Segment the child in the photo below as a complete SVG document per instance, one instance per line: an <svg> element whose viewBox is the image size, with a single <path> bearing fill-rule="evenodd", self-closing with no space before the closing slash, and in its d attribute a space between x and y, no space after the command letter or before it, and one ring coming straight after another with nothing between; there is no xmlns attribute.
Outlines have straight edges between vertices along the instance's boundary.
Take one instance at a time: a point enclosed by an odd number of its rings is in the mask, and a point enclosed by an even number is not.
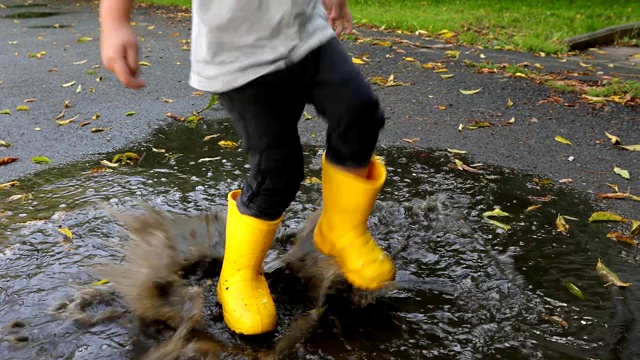
<svg viewBox="0 0 640 360"><path fill-rule="evenodd" d="M298 192L303 176L303 156L297 125L306 104L311 104L327 122L327 148L322 160L322 186L323 208L314 236L315 245L326 255L335 257L347 280L358 288L376 290L395 278L394 265L372 237L367 227L367 221L386 176L385 165L371 157L385 120L378 99L337 38L344 30L351 31L352 21L345 0L193 0L191 68L190 85L200 90L216 93L240 131L249 158L250 172L241 189L229 192L225 253L217 292L225 321L232 331L248 335L265 333L276 328L276 311L262 268L263 260L286 210ZM130 19L134 0L100 0L101 54L106 68L114 73L127 88L139 89L145 85L138 72L138 44Z"/></svg>

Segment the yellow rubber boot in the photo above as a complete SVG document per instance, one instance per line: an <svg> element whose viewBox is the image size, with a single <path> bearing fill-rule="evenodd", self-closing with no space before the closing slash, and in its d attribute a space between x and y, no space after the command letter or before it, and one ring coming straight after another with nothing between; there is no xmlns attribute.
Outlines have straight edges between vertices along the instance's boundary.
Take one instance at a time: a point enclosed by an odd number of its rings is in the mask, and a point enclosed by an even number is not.
<svg viewBox="0 0 640 360"><path fill-rule="evenodd" d="M276 231L282 219L267 221L245 215L239 212L236 201L240 194L240 190L235 190L228 194L228 202L225 250L222 268L217 290L218 299L222 306L224 319L228 327L233 331L240 334L251 335L261 334L275 329L277 320L276 309L263 273L263 260L273 240Z"/></svg>
<svg viewBox="0 0 640 360"><path fill-rule="evenodd" d="M323 156L322 163L322 177L323 209L314 234L314 241L317 248L326 255L335 257L346 279L355 287L367 290L376 290L382 288L385 283L395 279L395 269L393 263L372 237L367 226L367 221L372 211L376 199L386 179L386 168L381 162L372 158L367 178L362 178L338 168L330 163Z"/></svg>

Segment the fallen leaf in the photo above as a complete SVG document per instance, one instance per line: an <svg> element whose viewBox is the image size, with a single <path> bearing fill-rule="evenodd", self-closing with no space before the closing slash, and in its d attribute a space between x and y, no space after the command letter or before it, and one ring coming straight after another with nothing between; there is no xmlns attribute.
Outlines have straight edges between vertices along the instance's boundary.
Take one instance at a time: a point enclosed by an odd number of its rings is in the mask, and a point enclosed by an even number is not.
<svg viewBox="0 0 640 360"><path fill-rule="evenodd" d="M10 202L18 200L22 200L22 202L23 202L28 199L31 199L32 197L33 196L29 193L24 193L26 194L19 195L19 194L11 196L5 200L8 202Z"/></svg>
<svg viewBox="0 0 640 360"><path fill-rule="evenodd" d="M628 195L623 193L618 193L612 193L596 194L599 198L606 199L624 199L628 197Z"/></svg>
<svg viewBox="0 0 640 360"><path fill-rule="evenodd" d="M93 115L91 119L92 120L98 120L96 119L100 118L101 114L99 113L97 113Z"/></svg>
<svg viewBox="0 0 640 360"><path fill-rule="evenodd" d="M80 122L80 127L83 127L89 125L90 123L89 121L85 121L81 123Z"/></svg>
<svg viewBox="0 0 640 360"><path fill-rule="evenodd" d="M224 148L234 148L239 145L235 142L227 140L221 140L223 141L219 141L218 144L219 145Z"/></svg>
<svg viewBox="0 0 640 360"><path fill-rule="evenodd" d="M200 162L213 161L218 160L222 158L219 156L218 157L210 158L203 158L198 160L198 162Z"/></svg>
<svg viewBox="0 0 640 360"><path fill-rule="evenodd" d="M0 110L0 114L3 115L12 115L12 113L10 109L2 109L4 110Z"/></svg>
<svg viewBox="0 0 640 360"><path fill-rule="evenodd" d="M604 285L605 287L612 284L621 287L626 287L632 285L631 283L622 282L618 276L604 265L599 258L596 267L597 274L604 280L608 282Z"/></svg>
<svg viewBox="0 0 640 360"><path fill-rule="evenodd" d="M611 238L617 241L629 244L635 246L639 245L638 244L634 239L619 232L608 232L607 237Z"/></svg>
<svg viewBox="0 0 640 360"><path fill-rule="evenodd" d="M628 180L630 179L630 176L628 171L623 169L616 166L615 166L613 170L615 173Z"/></svg>
<svg viewBox="0 0 640 360"><path fill-rule="evenodd" d="M509 98L508 98L506 106L506 108L509 108L513 106L514 104L514 102Z"/></svg>
<svg viewBox="0 0 640 360"><path fill-rule="evenodd" d="M455 159L455 163L457 168L461 170L470 172L475 173L482 173L482 171L475 169L467 165L466 165L461 161L457 159Z"/></svg>
<svg viewBox="0 0 640 360"><path fill-rule="evenodd" d="M443 79L451 78L455 75L453 74L443 74L439 76Z"/></svg>
<svg viewBox="0 0 640 360"><path fill-rule="evenodd" d="M640 221L636 220L632 220L632 225L629 235L634 236L640 235Z"/></svg>
<svg viewBox="0 0 640 360"><path fill-rule="evenodd" d="M89 37L81 37L77 39L77 42L82 43L87 42L93 40L93 38Z"/></svg>
<svg viewBox="0 0 640 360"><path fill-rule="evenodd" d="M511 119L506 122L509 124L514 124L515 122L515 117L512 117Z"/></svg>
<svg viewBox="0 0 640 360"><path fill-rule="evenodd" d="M312 116L306 112L303 113L303 118L305 121L313 119L312 118Z"/></svg>
<svg viewBox="0 0 640 360"><path fill-rule="evenodd" d="M91 129L91 133L98 133L108 131L112 129L113 129L113 127L99 128L94 127L92 128Z"/></svg>
<svg viewBox="0 0 640 360"><path fill-rule="evenodd" d="M106 284L110 282L108 279L103 279L92 283L91 286L97 286Z"/></svg>
<svg viewBox="0 0 640 360"><path fill-rule="evenodd" d="M26 105L20 105L16 107L16 111L28 111L29 109L30 108Z"/></svg>
<svg viewBox="0 0 640 360"><path fill-rule="evenodd" d="M157 149L153 147L151 147L151 148L153 152L162 153L166 153L166 150L164 149Z"/></svg>
<svg viewBox="0 0 640 360"><path fill-rule="evenodd" d="M82 91L82 84L80 84L76 90L76 93L81 93Z"/></svg>
<svg viewBox="0 0 640 360"><path fill-rule="evenodd" d="M437 108L441 110L445 110L447 107L443 105L438 105Z"/></svg>
<svg viewBox="0 0 640 360"><path fill-rule="evenodd" d="M410 85L410 83L405 83L398 81L395 80L395 76L393 74L388 77L389 78L379 77L380 76L371 78L371 82L383 87L402 86Z"/></svg>
<svg viewBox="0 0 640 360"><path fill-rule="evenodd" d="M640 151L640 144L635 144L637 145L627 145L621 146L619 147L630 151Z"/></svg>
<svg viewBox="0 0 640 360"><path fill-rule="evenodd" d="M73 86L76 82L75 80L61 85L63 87L69 87Z"/></svg>
<svg viewBox="0 0 640 360"><path fill-rule="evenodd" d="M209 140L217 137L221 135L219 134L211 134L213 135L208 135L204 137L203 141L207 141Z"/></svg>
<svg viewBox="0 0 640 360"><path fill-rule="evenodd" d="M352 63L357 64L364 64L366 63L362 60L356 57L352 57Z"/></svg>
<svg viewBox="0 0 640 360"><path fill-rule="evenodd" d="M116 163L119 162L124 165L132 165L134 160L141 160L140 156L135 153L131 152L126 152L124 153L116 154L112 160L112 163Z"/></svg>
<svg viewBox="0 0 640 360"><path fill-rule="evenodd" d="M18 161L20 159L17 157L3 157L1 158L0 159L0 166L5 165L7 165L14 162Z"/></svg>
<svg viewBox="0 0 640 360"><path fill-rule="evenodd" d="M420 138L402 138L402 141L404 141L408 143L413 143L420 140Z"/></svg>
<svg viewBox="0 0 640 360"><path fill-rule="evenodd" d="M493 209L495 210L484 212L482 216L484 217L499 216L497 217L511 216L510 214L505 212L498 208Z"/></svg>
<svg viewBox="0 0 640 360"><path fill-rule="evenodd" d="M542 205L537 204L535 205L530 206L525 210L528 212L532 211L541 207Z"/></svg>
<svg viewBox="0 0 640 360"><path fill-rule="evenodd" d="M139 64L141 66L151 66L151 64L145 61L139 61L138 65Z"/></svg>
<svg viewBox="0 0 640 360"><path fill-rule="evenodd" d="M479 93L481 90L481 88L473 90L464 90L460 89L459 91L463 94L467 95Z"/></svg>
<svg viewBox="0 0 640 360"><path fill-rule="evenodd" d="M32 158L32 160L33 162L39 164L46 164L51 163L51 160L49 158L42 156L36 156Z"/></svg>
<svg viewBox="0 0 640 360"><path fill-rule="evenodd" d="M10 147L13 146L9 143L5 141L1 140L0 141L0 146L6 147Z"/></svg>
<svg viewBox="0 0 640 360"><path fill-rule="evenodd" d="M572 283L568 281L564 283L565 287L573 294L579 298L584 300L584 296L582 292L577 286Z"/></svg>
<svg viewBox="0 0 640 360"><path fill-rule="evenodd" d="M59 227L58 229L58 233L59 232L64 235L64 236L70 240L72 240L73 236L73 235L69 228L67 227Z"/></svg>
<svg viewBox="0 0 640 360"><path fill-rule="evenodd" d="M130 111L126 113L125 112L125 116L132 116L136 114L136 111Z"/></svg>
<svg viewBox="0 0 640 360"><path fill-rule="evenodd" d="M563 143L564 144L572 145L572 143L568 140L558 135L557 134L554 139L559 142Z"/></svg>
<svg viewBox="0 0 640 360"><path fill-rule="evenodd" d="M459 132L463 131L464 127L464 126L463 124L459 124L458 129Z"/></svg>
<svg viewBox="0 0 640 360"><path fill-rule="evenodd" d="M459 59L460 51L450 50L444 52L447 58Z"/></svg>
<svg viewBox="0 0 640 360"><path fill-rule="evenodd" d="M489 218L485 218L485 222L486 221L506 231L510 230L511 228L511 226L507 224L505 224Z"/></svg>
<svg viewBox="0 0 640 360"><path fill-rule="evenodd" d="M24 99L23 102L28 103L35 102L38 100L34 98L30 98L28 99Z"/></svg>
<svg viewBox="0 0 640 360"><path fill-rule="evenodd" d="M467 154L468 152L468 151L453 149L448 149L446 150L452 153L463 154Z"/></svg>
<svg viewBox="0 0 640 360"><path fill-rule="evenodd" d="M416 62L416 59L412 57L404 57L404 60L408 62Z"/></svg>
<svg viewBox="0 0 640 360"><path fill-rule="evenodd" d="M162 100L163 102L168 103L172 103L176 100L174 100L166 98L163 97Z"/></svg>
<svg viewBox="0 0 640 360"><path fill-rule="evenodd" d="M0 183L0 189L3 189L13 187L19 185L19 182L17 181L9 181L11 182L4 183Z"/></svg>
<svg viewBox="0 0 640 360"><path fill-rule="evenodd" d="M78 65L86 63L88 60L89 59L85 59L80 61L74 62L73 63L74 65Z"/></svg>
<svg viewBox="0 0 640 360"><path fill-rule="evenodd" d="M610 140L613 145L620 144L621 144L621 140L620 138L609 133L605 131L605 134Z"/></svg>
<svg viewBox="0 0 640 360"><path fill-rule="evenodd" d="M601 212L594 212L590 217L588 221L591 223L592 222L599 221L606 222L604 221L619 222L627 222L628 220L617 214L609 212L599 211Z"/></svg>
<svg viewBox="0 0 640 360"><path fill-rule="evenodd" d="M76 116L66 120L56 120L56 123L60 126L68 125L70 123L75 120L80 116L78 115L76 115Z"/></svg>
<svg viewBox="0 0 640 360"><path fill-rule="evenodd" d="M561 214L558 214L557 218L555 222L557 229L562 233L566 235L568 235L568 234L570 228L568 224L566 222L564 218Z"/></svg>
<svg viewBox="0 0 640 360"><path fill-rule="evenodd" d="M101 163L104 167L105 166L109 168L115 168L119 166L118 164L113 163L106 160L101 160L100 164Z"/></svg>

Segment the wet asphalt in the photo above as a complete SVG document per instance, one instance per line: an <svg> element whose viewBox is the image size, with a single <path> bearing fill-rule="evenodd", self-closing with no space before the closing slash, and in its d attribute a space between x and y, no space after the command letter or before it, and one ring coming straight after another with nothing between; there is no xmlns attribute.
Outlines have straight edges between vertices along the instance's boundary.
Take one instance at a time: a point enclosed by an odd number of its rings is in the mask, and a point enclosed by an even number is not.
<svg viewBox="0 0 640 360"><path fill-rule="evenodd" d="M380 140L380 147L411 147L432 150L459 149L469 153L458 157L468 165L481 163L508 167L535 174L554 183L593 193L611 192L608 183L640 196L640 153L622 150L612 145L605 136L605 131L620 137L625 145L640 144L640 112L638 108L609 103L600 108L581 102L576 94L557 93L549 87L536 84L527 79L508 77L502 74L478 74L463 61L519 64L526 62L544 67L544 72L568 72L581 79L595 81L607 76L639 80L640 66L634 65L632 56L640 52L639 48L626 48L622 51L585 52L591 56L562 59L550 56L452 46L442 42L388 32L382 33L358 28L364 37L401 38L421 45L398 44L383 46L345 40L346 49L354 56L368 59L360 67L367 77L393 77L407 86L382 87L373 85L385 108L387 123ZM0 183L33 174L46 167L95 158L97 163L102 155L146 140L154 130L176 121L165 116L168 112L184 116L207 105L209 97L188 86L189 52L185 47L190 35L190 19L175 9L139 6L134 17L141 47L141 60L149 64L141 69L148 86L140 91L126 89L100 64L97 2L72 2L68 0L34 3L27 7L13 7L21 2L10 0L0 10L0 109L11 109L11 115L0 115L0 139L13 145L0 148L0 157L19 157L20 161L0 167ZM304 144L323 145L325 125L309 107L310 120L301 120L299 127ZM594 197L602 206L628 217L639 218L640 203L629 200L601 200ZM219 121L228 115L217 105L202 113L206 121ZM431 62L443 63L453 77L442 79L441 74L420 65ZM495 126L459 131L460 125L469 125L474 121L490 122ZM631 179L627 180L612 172L615 166L629 170ZM47 166L30 161L35 156L46 156L52 161ZM67 125L58 125L54 119L63 111L62 121L79 116ZM16 14L37 15L43 11L48 16L16 19ZM551 96L562 97L561 103L539 102ZM563 144L553 139L559 134L574 145ZM482 89L474 95L461 94L461 90ZM458 59L450 58L447 51L461 51ZM16 111L19 105L28 105L29 111ZM92 128L110 129L93 133ZM514 105L507 108L509 98Z"/></svg>

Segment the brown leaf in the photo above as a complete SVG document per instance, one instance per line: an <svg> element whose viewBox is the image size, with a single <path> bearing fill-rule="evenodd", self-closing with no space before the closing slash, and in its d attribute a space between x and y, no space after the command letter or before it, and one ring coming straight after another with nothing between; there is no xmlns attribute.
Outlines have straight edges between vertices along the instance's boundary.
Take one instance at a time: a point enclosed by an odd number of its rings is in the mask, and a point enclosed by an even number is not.
<svg viewBox="0 0 640 360"><path fill-rule="evenodd" d="M113 127L101 128L97 128L93 127L95 128L91 128L91 132L94 133L98 133L106 131L113 129Z"/></svg>
<svg viewBox="0 0 640 360"><path fill-rule="evenodd" d="M15 157L4 157L0 158L0 166L5 165L7 165L11 163L15 162L19 160L19 158Z"/></svg>
<svg viewBox="0 0 640 360"><path fill-rule="evenodd" d="M607 237L611 238L617 241L629 244L635 246L639 245L638 244L634 239L619 232L608 232Z"/></svg>
<svg viewBox="0 0 640 360"><path fill-rule="evenodd" d="M404 141L408 143L413 143L421 139L419 138L402 138L402 141Z"/></svg>
<svg viewBox="0 0 640 360"><path fill-rule="evenodd" d="M596 194L599 198L606 199L624 199L628 197L628 195L623 193L607 193L603 194Z"/></svg>

